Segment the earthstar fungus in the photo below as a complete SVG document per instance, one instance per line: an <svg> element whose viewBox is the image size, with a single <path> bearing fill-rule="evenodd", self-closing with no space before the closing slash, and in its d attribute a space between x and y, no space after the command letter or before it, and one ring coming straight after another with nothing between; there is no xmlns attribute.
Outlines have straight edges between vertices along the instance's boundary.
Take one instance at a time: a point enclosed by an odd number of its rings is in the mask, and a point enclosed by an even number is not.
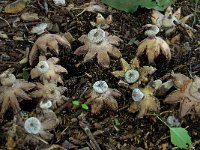
<svg viewBox="0 0 200 150"><path fill-rule="evenodd" d="M90 22L92 26L100 27L102 29L108 29L109 28L111 23L112 23L112 15L109 15L106 19L101 15L103 14L98 13L96 17L96 22Z"/></svg>
<svg viewBox="0 0 200 150"><path fill-rule="evenodd" d="M120 58L122 55L118 48L114 46L118 46L121 41L122 43L122 41L119 37L112 35L110 35L105 31L99 28L96 29L92 29L88 34L89 35L82 35L79 39L80 42L84 43L84 45L80 47L75 50L74 54L79 55L85 55L84 58L85 59L81 62L83 63L87 62L97 56L97 60L100 65L106 68L109 68L110 62L110 56L117 58Z"/></svg>
<svg viewBox="0 0 200 150"><path fill-rule="evenodd" d="M132 59L129 65L128 61L127 63L122 57L120 60L120 61L122 68L122 70L113 71L112 74L113 75L118 78L122 78L124 79L120 80L118 84L122 86L129 87L131 89L132 89L142 83L147 83L149 80L149 75L153 74L156 70L157 69L151 66L145 66L141 67L139 66L139 62L137 58Z"/></svg>
<svg viewBox="0 0 200 150"><path fill-rule="evenodd" d="M158 112L160 109L160 103L158 99L154 96L154 90L151 86L147 85L146 87L137 89L133 89L132 96L132 97L134 101L131 105L128 110L129 112L134 113L139 111L138 116L138 118L143 118L143 116L150 112Z"/></svg>
<svg viewBox="0 0 200 150"><path fill-rule="evenodd" d="M31 134L38 135L44 139L45 140L51 140L53 136L53 134L49 132L57 127L56 126L59 124L59 120L58 120L56 115L55 114L52 110L48 110L46 109L37 117L31 117L26 120L24 124L25 131Z"/></svg>
<svg viewBox="0 0 200 150"><path fill-rule="evenodd" d="M196 114L200 116L200 79L198 76L194 76L194 78L192 79L182 74L178 73L172 75L174 84L177 90L176 90L170 94L165 98L164 102L172 104L180 102L180 117L183 117L188 114Z"/></svg>
<svg viewBox="0 0 200 150"><path fill-rule="evenodd" d="M181 8L182 7L178 8L178 10L173 13L172 10L173 10L171 6L170 6L166 9L165 14L160 13L159 11L155 10L152 11L152 15L151 17L152 23L159 27L163 27L165 30L166 35L167 35L176 30L176 26L178 25L182 25L181 26L186 28L193 29L187 25L186 26L186 22L187 22L189 18L193 16L193 14L188 15L182 18L181 17Z"/></svg>
<svg viewBox="0 0 200 150"><path fill-rule="evenodd" d="M26 91L28 91L34 88L36 85L33 83L28 82L22 79L16 79L15 75L11 73L6 73L8 74L5 74L0 78L2 86L1 84L0 89L0 100L1 110L0 114L3 115L9 107L13 107L12 108L15 113L19 112L21 110L19 104L22 100L32 100L29 94L26 93Z"/></svg>
<svg viewBox="0 0 200 150"><path fill-rule="evenodd" d="M96 81L93 85L93 89L91 89L91 90L87 96L87 98L88 98L86 103L91 106L91 112L94 114L99 114L104 105L106 105L111 109L116 111L118 108L118 104L115 98L119 97L121 96L121 92L115 89L113 89L109 88L106 82L99 80L101 81Z"/></svg>
<svg viewBox="0 0 200 150"><path fill-rule="evenodd" d="M165 56L168 61L171 59L171 53L169 45L160 37L158 37L156 36L158 27L156 25L152 25L148 24L148 27L150 27L149 32L148 29L145 33L148 37L142 41L141 42L137 50L136 56L139 57L146 51L146 54L148 58L149 63L154 63L154 61L161 53Z"/></svg>
<svg viewBox="0 0 200 150"><path fill-rule="evenodd" d="M66 100L66 97L63 95L62 95L66 90L67 88L63 86L57 86L57 84L52 82L52 83L46 81L42 84L38 82L36 84L36 88L38 89L30 93L31 97L34 98L40 98L40 100L44 100L48 99L52 101L52 107L53 109L60 105L64 103L64 100Z"/></svg>
<svg viewBox="0 0 200 150"><path fill-rule="evenodd" d="M46 80L48 81L57 83L58 82L62 84L63 84L63 81L61 76L60 73L67 73L67 70L61 66L57 64L59 60L58 58L54 57L52 57L47 60L45 56L40 56L39 58L39 62L36 66L36 67L31 70L30 75L31 73L31 78L33 79L39 77L40 77L41 82L42 81Z"/></svg>
<svg viewBox="0 0 200 150"><path fill-rule="evenodd" d="M66 48L69 49L71 48L71 45L70 44L64 36L62 36L55 34L43 34L45 35L41 35L35 42L30 52L29 57L29 61L30 65L33 65L33 62L36 58L39 52L42 55L46 55L48 51L46 50L50 49L54 54L58 55L59 53L59 48L58 44L60 44Z"/></svg>

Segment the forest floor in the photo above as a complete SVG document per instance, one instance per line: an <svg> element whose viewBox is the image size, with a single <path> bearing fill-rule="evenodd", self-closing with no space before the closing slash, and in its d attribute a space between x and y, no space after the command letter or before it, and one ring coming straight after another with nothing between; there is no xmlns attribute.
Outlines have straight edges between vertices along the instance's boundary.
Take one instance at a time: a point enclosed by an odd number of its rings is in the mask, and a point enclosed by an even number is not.
<svg viewBox="0 0 200 150"><path fill-rule="evenodd" d="M83 10L77 9L67 9L68 4L74 4L74 8L82 5L89 1L79 0L73 0L67 2L66 6L57 6L52 2L48 2L48 12L41 8L44 5L42 0L37 1L33 0L19 13L13 14L4 13L3 9L10 1L0 1L0 34L5 33L7 37L0 37L0 73L11 67L16 68L14 73L17 78L27 77L29 82L34 82L39 80L30 78L29 74L32 67L28 63L24 64L18 63L23 59L27 49L31 49L34 43L39 36L30 32L31 28L39 23L47 22L53 26L46 29L45 33L63 33L70 32L75 40L71 44L72 48L67 50L63 46L59 45L60 52L58 57L60 60L60 65L67 69L68 73L63 75L64 86L68 88L63 95L69 100L63 106L63 108L58 108L56 112L57 116L60 121L59 125L50 132L55 136L47 143L40 139L39 142L27 142L24 145L18 141L21 137L16 137L10 141L13 144L8 143L7 129L13 121L15 115L10 107L6 112L0 123L0 149L22 149L41 149L49 146L56 145L64 146L56 149L78 149L85 148L92 149L91 143L96 141L101 149L124 150L132 150L141 149L156 150L179 149L171 143L169 128L166 126L153 115L149 112L142 118L137 118L137 113L131 113L127 110L133 101L131 95L132 91L118 85L119 79L110 74L114 71L122 69L120 63L119 59L111 59L110 67L105 69L98 64L96 58L77 67L76 65L83 60L83 56L78 56L74 54L75 50L83 44L77 40L80 36L88 33L93 27L90 22L96 20L97 13L87 11L80 15L76 16ZM194 33L194 38L189 37L187 33L179 29L175 32L180 34L180 43L178 46L170 45L172 56L170 61L166 60L165 55L159 55L153 66L158 70L151 76L151 80L160 79L173 72L177 73L181 73L189 77L200 76L200 23L197 19L197 23L193 28L198 31ZM139 8L136 12L132 14L113 9L109 9L109 13L103 14L104 18L112 13L113 20L109 27L106 31L119 37L124 41L118 45L123 57L128 63L135 57L137 48L139 42L146 38L143 25L151 23L151 10L143 8ZM84 103L87 99L84 96L86 91L98 80L103 80L107 82L109 87L119 90L122 94L117 100L119 107L117 111L110 110L109 108L104 107L99 114L92 114L90 110L85 110L80 107L76 108L73 107L72 100L78 100ZM157 97L160 103L160 111L157 113L165 122L168 116L173 115L180 119L180 126L187 129L193 143L194 149L200 149L200 133L200 120L198 115L187 115L183 118L179 118L179 104L168 104L163 102L166 96ZM194 0L179 0L172 5L174 11L181 7L182 9L182 16L188 15L194 12ZM38 101L34 99L31 101L24 101L20 102L21 111L29 116L34 114ZM40 19L26 22L19 17L26 12L38 14ZM91 137L80 126L81 118L85 121L95 140L91 142ZM147 58L144 54L140 59L140 66L149 65ZM200 3L197 11L198 20L200 18ZM193 17L186 23L190 26L192 25ZM162 31L158 36L165 37ZM176 89L172 88L167 94Z"/></svg>

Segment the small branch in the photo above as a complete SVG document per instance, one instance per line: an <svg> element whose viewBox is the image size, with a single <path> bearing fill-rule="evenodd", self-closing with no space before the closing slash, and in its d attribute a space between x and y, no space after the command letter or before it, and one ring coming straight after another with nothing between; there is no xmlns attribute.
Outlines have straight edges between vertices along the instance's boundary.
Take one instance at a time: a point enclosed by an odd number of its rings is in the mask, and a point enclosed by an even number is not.
<svg viewBox="0 0 200 150"><path fill-rule="evenodd" d="M169 128L172 128L164 121L157 115L155 116L164 124Z"/></svg>
<svg viewBox="0 0 200 150"><path fill-rule="evenodd" d="M58 114L59 113L67 107L68 107L71 102L72 102L73 98L71 98L67 99L67 102L62 105L55 110L55 113Z"/></svg>
<svg viewBox="0 0 200 150"><path fill-rule="evenodd" d="M94 150L101 150L100 146L99 145L95 139L87 124L82 121L80 121L79 124L81 128L82 128L89 138L90 140L91 145L93 146Z"/></svg>
<svg viewBox="0 0 200 150"><path fill-rule="evenodd" d="M0 18L0 19L6 22L9 27L11 27L8 21L4 19L1 17Z"/></svg>

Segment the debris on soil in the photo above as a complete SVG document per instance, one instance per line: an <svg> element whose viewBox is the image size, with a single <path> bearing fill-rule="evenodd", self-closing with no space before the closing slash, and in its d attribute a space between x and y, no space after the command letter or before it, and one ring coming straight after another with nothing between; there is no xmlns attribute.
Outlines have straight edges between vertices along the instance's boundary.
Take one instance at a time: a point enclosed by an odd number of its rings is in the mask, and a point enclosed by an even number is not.
<svg viewBox="0 0 200 150"><path fill-rule="evenodd" d="M192 0L176 0L164 13L139 7L133 14L118 10L104 4L99 0L38 0L34 1L28 0L2 0L0 4L0 112L0 149L19 150L33 150L37 149L46 150L62 149L77 150L109 149L118 150L131 150L178 149L170 140L169 128L186 128L193 142L192 146L197 149L200 145L199 126L200 107L199 102L200 51L200 35L199 4ZM24 126L25 121L33 117L38 121L31 122L32 131L27 132ZM38 123L35 129L33 123ZM166 124L161 124L162 119Z"/></svg>
<svg viewBox="0 0 200 150"><path fill-rule="evenodd" d="M16 1L12 3L7 5L4 10L6 14L7 13L10 13L15 14L22 11L26 6L26 5L28 2L28 0L16 0Z"/></svg>

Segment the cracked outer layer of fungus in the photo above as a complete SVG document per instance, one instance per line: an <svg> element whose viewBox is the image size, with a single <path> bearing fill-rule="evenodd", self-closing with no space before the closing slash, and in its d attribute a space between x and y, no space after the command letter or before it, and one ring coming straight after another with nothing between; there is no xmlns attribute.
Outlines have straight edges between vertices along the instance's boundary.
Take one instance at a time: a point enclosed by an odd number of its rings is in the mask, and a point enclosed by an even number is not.
<svg viewBox="0 0 200 150"><path fill-rule="evenodd" d="M154 96L154 90L151 86L147 85L145 88L135 89L133 89L132 96L132 97L134 101L131 105L128 110L129 112L134 113L139 111L138 116L138 118L143 118L143 116L150 112L158 112L160 109L160 103L158 99Z"/></svg>
<svg viewBox="0 0 200 150"><path fill-rule="evenodd" d="M189 28L189 26L185 24L189 18L193 16L193 14L188 15L182 18L181 17L181 7L175 12L173 14L172 10L173 10L171 6L169 6L166 10L164 15L158 11L157 10L153 10L152 13L151 19L153 24L157 25L158 27L162 27L167 31L164 33L169 34L175 30L177 25L180 25L184 27L192 29L191 28L190 26Z"/></svg>
<svg viewBox="0 0 200 150"><path fill-rule="evenodd" d="M157 69L151 66L147 66L139 67L139 62L137 58L132 59L129 65L128 61L127 63L122 57L120 60L120 61L122 68L122 70L113 71L112 74L113 75L118 78L123 78L124 80L125 81L120 80L118 84L123 86L128 87L131 89L135 88L136 87L140 84L143 83L147 83L149 80L148 76L152 74L156 71L156 70Z"/></svg>
<svg viewBox="0 0 200 150"><path fill-rule="evenodd" d="M0 100L1 110L0 114L3 115L9 107L12 107L13 111L16 113L20 111L21 110L19 104L20 101L25 100L31 100L31 97L25 92L34 88L36 85L32 83L26 81L22 79L16 79L16 77L11 73L7 73L9 74L4 74L4 75L0 77L1 82L0 91Z"/></svg>
<svg viewBox="0 0 200 150"><path fill-rule="evenodd" d="M105 81L97 81L93 84L93 88L88 95L88 99L86 103L91 106L91 112L94 114L99 114L104 105L106 105L111 109L115 111L118 109L118 104L115 98L116 98L121 96L121 92L115 89L110 89Z"/></svg>
<svg viewBox="0 0 200 150"><path fill-rule="evenodd" d="M62 36L55 34L46 34L42 35L37 39L32 48L29 55L29 61L30 65L33 65L33 62L36 58L39 52L41 55L45 55L47 54L47 50L49 49L57 55L59 54L59 48L58 44L60 44L64 46L66 48L71 48L71 45L70 44L64 36Z"/></svg>
<svg viewBox="0 0 200 150"><path fill-rule="evenodd" d="M194 113L200 116L200 78L196 76L192 79L182 74L178 73L172 75L174 84L177 89L166 97L164 101L164 102L172 104L180 102L180 117L183 117L188 114L194 114Z"/></svg>
<svg viewBox="0 0 200 150"><path fill-rule="evenodd" d="M31 70L30 75L31 73L31 78L33 79L39 77L40 77L41 82L42 81L46 80L48 81L57 83L58 82L62 84L63 84L63 81L60 75L58 74L63 73L67 73L67 70L61 66L57 64L59 60L59 59L55 57L51 57L47 61L45 56L40 56L39 58L39 62L36 66L36 67Z"/></svg>
<svg viewBox="0 0 200 150"><path fill-rule="evenodd" d="M41 98L39 99L44 100L48 99L52 101L52 109L57 108L57 104L59 106L64 103L64 102L66 99L67 98L63 95L62 95L66 90L68 88L61 86L56 86L58 85L54 83L50 83L46 81L42 84L38 82L36 84L36 88L38 89L30 93L31 97L34 98Z"/></svg>
<svg viewBox="0 0 200 150"><path fill-rule="evenodd" d="M99 28L96 29L94 29L89 32L88 35L82 35L79 39L80 42L84 43L84 45L80 47L75 50L74 54L79 55L85 55L82 63L88 62L90 60L97 56L98 64L106 68L109 68L110 62L110 56L117 58L120 58L122 55L118 48L114 46L116 46L120 44L118 43L123 41L118 37L113 35L108 35L108 33L103 30Z"/></svg>
<svg viewBox="0 0 200 150"><path fill-rule="evenodd" d="M148 37L141 42L137 50L136 56L139 57L146 51L146 54L148 58L149 63L154 63L154 61L161 53L165 56L167 60L170 60L171 58L171 52L168 44L160 37L156 37L156 33L157 34L159 30L157 26L155 25L151 25L149 24L146 26L151 28L144 33L148 36Z"/></svg>

